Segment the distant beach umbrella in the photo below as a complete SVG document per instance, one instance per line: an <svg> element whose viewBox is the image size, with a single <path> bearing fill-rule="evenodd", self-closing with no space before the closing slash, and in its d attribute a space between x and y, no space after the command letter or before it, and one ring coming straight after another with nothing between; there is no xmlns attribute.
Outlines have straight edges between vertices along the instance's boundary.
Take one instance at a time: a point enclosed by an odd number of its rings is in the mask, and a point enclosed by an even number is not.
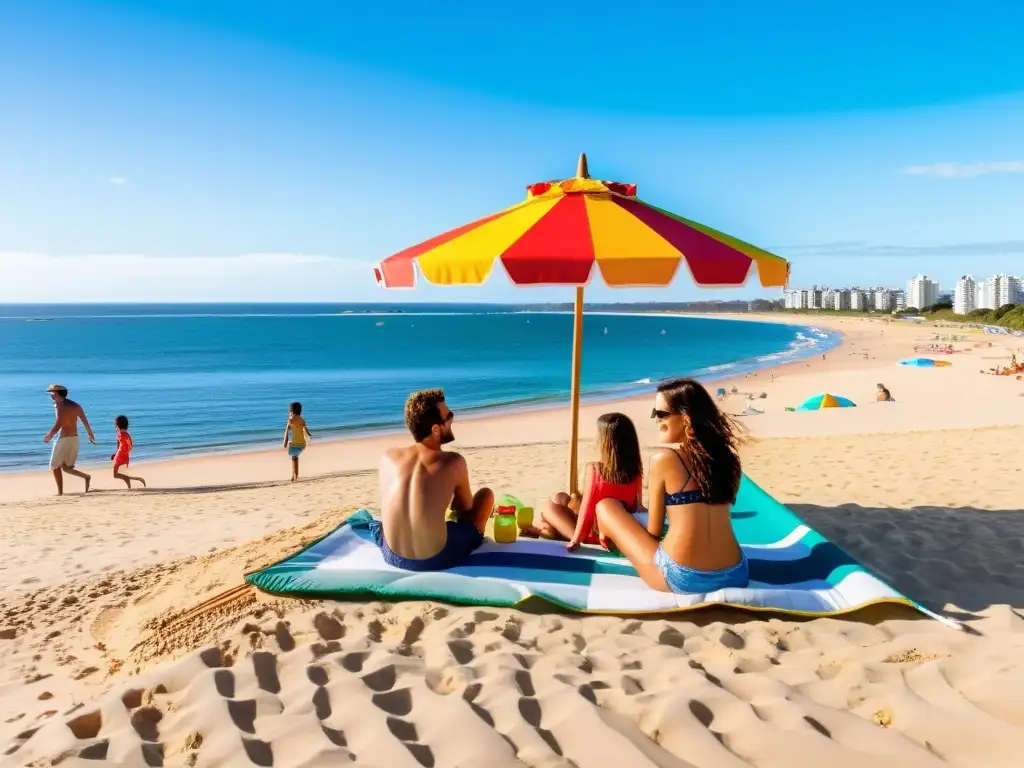
<svg viewBox="0 0 1024 768"><path fill-rule="evenodd" d="M918 357L914 358L910 358L899 361L899 365L910 367L949 367L953 364L948 361L929 359L931 358Z"/></svg>
<svg viewBox="0 0 1024 768"><path fill-rule="evenodd" d="M856 407L855 403L847 398L827 393L820 393L809 398L795 409L799 411L809 411L818 410L826 408L839 408Z"/></svg>
<svg viewBox="0 0 1024 768"><path fill-rule="evenodd" d="M612 287L667 286L675 276L680 264L685 264L695 284L706 287L743 286L755 265L762 287L785 287L791 267L786 260L725 234L646 203L636 198L636 185L590 178L585 154L580 156L575 178L528 185L526 201L420 243L383 260L374 270L378 284L387 288L414 288L417 269L429 283L444 285L480 284L487 279L498 260L514 285L564 285L576 288L571 393L572 428L570 448L569 487L576 492L579 394L584 286L591 280L595 265L605 283Z"/></svg>

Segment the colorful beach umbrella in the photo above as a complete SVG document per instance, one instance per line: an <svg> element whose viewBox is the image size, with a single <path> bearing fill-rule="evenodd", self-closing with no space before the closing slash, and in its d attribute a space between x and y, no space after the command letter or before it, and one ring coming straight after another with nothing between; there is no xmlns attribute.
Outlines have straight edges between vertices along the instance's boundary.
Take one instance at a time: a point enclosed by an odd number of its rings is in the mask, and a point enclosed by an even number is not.
<svg viewBox="0 0 1024 768"><path fill-rule="evenodd" d="M414 288L417 271L430 283L441 285L476 285L485 281L498 261L514 285L563 285L576 287L571 393L572 425L569 469L571 490L578 490L576 477L583 298L583 288L593 278L594 266L606 284L613 287L666 286L683 264L699 286L743 286L755 266L762 287L785 287L790 265L783 259L742 241L639 200L636 185L590 178L585 155L581 154L575 178L528 185L526 201L437 236L384 259L374 270L378 284L387 288Z"/></svg>
<svg viewBox="0 0 1024 768"><path fill-rule="evenodd" d="M910 358L899 361L899 365L911 367L949 367L953 364L948 361L930 359L930 358L917 357L915 358Z"/></svg>
<svg viewBox="0 0 1024 768"><path fill-rule="evenodd" d="M856 404L847 398L827 393L823 393L812 396L805 401L795 410L802 411L809 411L818 410L826 408L839 408L856 407Z"/></svg>

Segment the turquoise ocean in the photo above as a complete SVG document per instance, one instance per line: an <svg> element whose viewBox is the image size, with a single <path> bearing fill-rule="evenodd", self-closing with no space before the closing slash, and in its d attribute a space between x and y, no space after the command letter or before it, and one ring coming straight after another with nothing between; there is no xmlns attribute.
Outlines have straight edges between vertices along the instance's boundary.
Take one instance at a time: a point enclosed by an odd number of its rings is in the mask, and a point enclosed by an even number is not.
<svg viewBox="0 0 1024 768"><path fill-rule="evenodd" d="M299 400L316 439L401 428L403 403L411 390L443 386L453 409L464 415L489 409L534 407L566 401L569 392L572 315L501 306L463 305L8 305L0 307L0 473L45 469L50 448L41 442L54 419L46 385L60 382L83 405L98 437L98 447L83 441L81 465L107 462L115 444L112 421L119 413L129 416L137 460L274 446L281 437L289 401ZM838 336L815 328L652 314L591 314L585 315L582 387L587 398L610 398L650 391L660 378L690 374L709 381L820 353L838 343Z"/></svg>

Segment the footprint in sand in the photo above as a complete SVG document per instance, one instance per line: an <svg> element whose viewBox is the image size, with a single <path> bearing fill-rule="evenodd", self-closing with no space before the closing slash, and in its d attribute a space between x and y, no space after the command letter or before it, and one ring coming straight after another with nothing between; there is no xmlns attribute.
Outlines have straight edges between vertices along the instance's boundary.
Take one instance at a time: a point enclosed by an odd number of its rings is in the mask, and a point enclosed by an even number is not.
<svg viewBox="0 0 1024 768"><path fill-rule="evenodd" d="M461 665L468 665L474 660L475 655L472 643L468 640L457 639L448 642L448 648L452 656L457 663Z"/></svg>
<svg viewBox="0 0 1024 768"><path fill-rule="evenodd" d="M417 729L414 723L405 719L412 711L412 697L409 689L401 689L383 693L375 694L372 698L372 703L389 715L386 720L388 729L409 751L421 766L432 768L435 764L435 758L429 746L420 743ZM377 682L384 683L394 675L393 665L389 674ZM377 673L389 668L385 667ZM366 676L362 679L366 682Z"/></svg>
<svg viewBox="0 0 1024 768"><path fill-rule="evenodd" d="M354 652L346 654L340 661L343 668L350 672L355 673L361 672L364 663L369 656L369 652Z"/></svg>
<svg viewBox="0 0 1024 768"><path fill-rule="evenodd" d="M371 700L374 705L388 714L400 717L407 715L412 711L412 699L410 689L404 688L383 693L378 693L373 696Z"/></svg>
<svg viewBox="0 0 1024 768"><path fill-rule="evenodd" d="M281 685L278 675L278 660L275 654L265 651L256 651L251 658L258 686L262 689L272 694L277 694L281 692Z"/></svg>
<svg viewBox="0 0 1024 768"><path fill-rule="evenodd" d="M372 690L378 693L387 692L394 688L397 681L397 670L394 664L389 664L374 671L366 674L361 677L362 682Z"/></svg>
<svg viewBox="0 0 1024 768"><path fill-rule="evenodd" d="M321 611L315 615L313 619L313 626L323 640L328 641L340 640L345 636L346 630L346 626L334 616Z"/></svg>

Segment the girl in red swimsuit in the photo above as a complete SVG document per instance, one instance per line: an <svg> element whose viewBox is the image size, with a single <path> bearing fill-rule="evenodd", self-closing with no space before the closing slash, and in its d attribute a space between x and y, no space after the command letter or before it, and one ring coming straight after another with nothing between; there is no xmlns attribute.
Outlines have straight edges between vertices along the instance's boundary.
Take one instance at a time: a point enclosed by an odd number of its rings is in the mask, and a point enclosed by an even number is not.
<svg viewBox="0 0 1024 768"><path fill-rule="evenodd" d="M597 422L597 438L599 461L585 467L582 501L577 505L566 493L555 494L541 511L540 531L545 537L568 539L568 551L576 550L581 543L607 545L597 526L596 509L599 502L607 498L617 499L628 510L635 512L642 510L643 466L637 433L631 420L620 412L601 415Z"/></svg>
<svg viewBox="0 0 1024 768"><path fill-rule="evenodd" d="M133 447L132 439L128 431L128 418L123 415L118 415L114 422L117 434L117 447L115 453L110 457L114 464L113 469L113 475L115 479L123 480L130 490L132 480L139 482L146 488L145 480L141 477L128 475L120 472L121 466L128 466L130 454Z"/></svg>

